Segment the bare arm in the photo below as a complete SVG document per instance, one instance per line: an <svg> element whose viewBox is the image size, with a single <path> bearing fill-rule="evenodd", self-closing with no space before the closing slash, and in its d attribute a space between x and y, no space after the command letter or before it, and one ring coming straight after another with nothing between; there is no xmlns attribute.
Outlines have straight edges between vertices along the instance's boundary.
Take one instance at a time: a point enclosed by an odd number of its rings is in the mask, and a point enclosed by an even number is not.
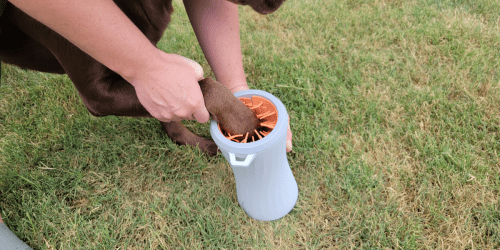
<svg viewBox="0 0 500 250"><path fill-rule="evenodd" d="M127 17L112 0L8 0L29 15L52 29L70 41L92 57L120 75L134 86L140 101L152 116L162 121L166 121L195 118L200 122L205 122L209 119L209 115L205 108L202 94L197 81L203 79L203 69L195 62L174 54L167 54L157 49Z"/></svg>
<svg viewBox="0 0 500 250"><path fill-rule="evenodd" d="M238 6L225 0L184 0L184 4L189 18L195 33L205 56L210 65L213 70L218 81L224 84L234 92L248 88L242 62L242 57L240 41L239 26Z"/></svg>
<svg viewBox="0 0 500 250"><path fill-rule="evenodd" d="M11 0L9 1L32 17L54 30L91 56L114 71L122 75L133 74L139 64L147 66L151 58L156 55L156 49L140 31L111 0L87 0L83 1L79 0ZM128 53L123 53L123 48L127 48Z"/></svg>
<svg viewBox="0 0 500 250"><path fill-rule="evenodd" d="M242 58L239 29L238 6L225 0L183 0L186 10L195 33L205 56L210 65L213 70L218 81L224 84L234 93L241 90L248 89L248 85L245 76L242 62ZM289 126L288 128L287 135L287 152L292 151L292 134Z"/></svg>

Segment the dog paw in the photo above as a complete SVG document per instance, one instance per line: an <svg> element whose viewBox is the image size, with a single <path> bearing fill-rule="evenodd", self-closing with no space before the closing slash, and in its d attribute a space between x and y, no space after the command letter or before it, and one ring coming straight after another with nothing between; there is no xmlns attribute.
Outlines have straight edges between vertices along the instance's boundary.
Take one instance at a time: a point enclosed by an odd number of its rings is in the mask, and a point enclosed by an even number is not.
<svg viewBox="0 0 500 250"><path fill-rule="evenodd" d="M254 131L259 127L259 121L252 110L239 100L234 95L226 86L210 78L205 78L199 82L204 98L206 107L212 116L212 118L218 121L220 128L230 134L234 135L239 134L244 135L248 133L250 138L254 135Z"/></svg>
<svg viewBox="0 0 500 250"><path fill-rule="evenodd" d="M218 152L218 148L214 141L210 139L206 139L193 133L189 130L180 122L160 122L162 130L166 132L169 137L176 143L179 145L188 145L200 148L201 151L210 156L215 156Z"/></svg>
<svg viewBox="0 0 500 250"><path fill-rule="evenodd" d="M209 156L211 156L212 157L217 155L220 151L217 146L213 140L204 140L207 142L203 142L203 146L202 144L199 144L198 146L201 150L203 152Z"/></svg>

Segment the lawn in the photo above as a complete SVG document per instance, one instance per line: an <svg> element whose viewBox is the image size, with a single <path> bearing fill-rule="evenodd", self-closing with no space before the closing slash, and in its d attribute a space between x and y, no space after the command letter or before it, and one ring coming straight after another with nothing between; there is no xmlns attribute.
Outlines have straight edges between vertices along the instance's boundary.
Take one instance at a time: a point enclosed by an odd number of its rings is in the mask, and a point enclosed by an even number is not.
<svg viewBox="0 0 500 250"><path fill-rule="evenodd" d="M261 222L249 218L238 204L232 170L222 155L210 158L195 148L175 145L163 132L156 120L108 116L97 118L88 113L70 80L65 76L28 71L2 64L0 95L0 214L13 232L35 249L322 249L500 249L500 2L496 0L289 0L275 13L263 17L247 7L240 7L241 35L245 69L250 87L270 92L282 101L290 114L294 145L287 157L299 187L299 199L290 214L277 221ZM212 75L190 26L181 1L175 0L171 25L158 45L162 50L191 58L201 63L207 76ZM196 133L209 136L208 124L185 123Z"/></svg>

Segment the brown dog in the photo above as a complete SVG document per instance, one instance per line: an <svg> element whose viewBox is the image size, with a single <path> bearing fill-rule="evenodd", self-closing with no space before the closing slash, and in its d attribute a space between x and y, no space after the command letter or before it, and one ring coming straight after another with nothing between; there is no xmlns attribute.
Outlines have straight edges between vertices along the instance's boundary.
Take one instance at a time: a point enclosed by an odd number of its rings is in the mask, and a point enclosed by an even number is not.
<svg viewBox="0 0 500 250"><path fill-rule="evenodd" d="M105 116L110 115L140 117L152 117L138 100L134 87L117 74L98 62L61 36L49 28L29 16L11 4L7 4L3 14L0 18L0 56L4 62L24 68L51 73L68 74L89 112L95 116ZM256 125L255 118L249 109L235 98L225 86L212 80L204 79L200 84L204 97L207 110L219 121L220 125L229 131L240 134L253 131ZM157 44L170 21L170 16L173 11L171 0L113 0L117 5L153 44ZM196 145L209 155L217 155L217 147L213 141L197 136L183 126L181 122L161 122L161 126L172 140L181 145ZM284 0L228 0L234 3L251 6L254 10L262 14L270 13L278 9Z"/></svg>

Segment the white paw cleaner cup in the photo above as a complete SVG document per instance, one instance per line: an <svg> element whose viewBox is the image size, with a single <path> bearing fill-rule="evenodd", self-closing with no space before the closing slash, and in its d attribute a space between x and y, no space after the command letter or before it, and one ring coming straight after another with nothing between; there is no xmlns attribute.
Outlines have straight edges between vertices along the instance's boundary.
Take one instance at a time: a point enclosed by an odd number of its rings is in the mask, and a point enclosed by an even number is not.
<svg viewBox="0 0 500 250"><path fill-rule="evenodd" d="M280 219L292 210L298 198L298 186L288 163L286 155L286 141L288 122L288 117L286 109L281 101L270 93L260 90L244 90L233 94L237 97L245 97L260 96L272 102L275 106L278 112L278 119L275 128L266 136L258 141L246 143L238 143L227 139L220 131L216 121L212 120L210 127L210 132L213 139L232 168L235 179L236 185L237 196L239 204L248 215L256 220L267 221Z"/></svg>

